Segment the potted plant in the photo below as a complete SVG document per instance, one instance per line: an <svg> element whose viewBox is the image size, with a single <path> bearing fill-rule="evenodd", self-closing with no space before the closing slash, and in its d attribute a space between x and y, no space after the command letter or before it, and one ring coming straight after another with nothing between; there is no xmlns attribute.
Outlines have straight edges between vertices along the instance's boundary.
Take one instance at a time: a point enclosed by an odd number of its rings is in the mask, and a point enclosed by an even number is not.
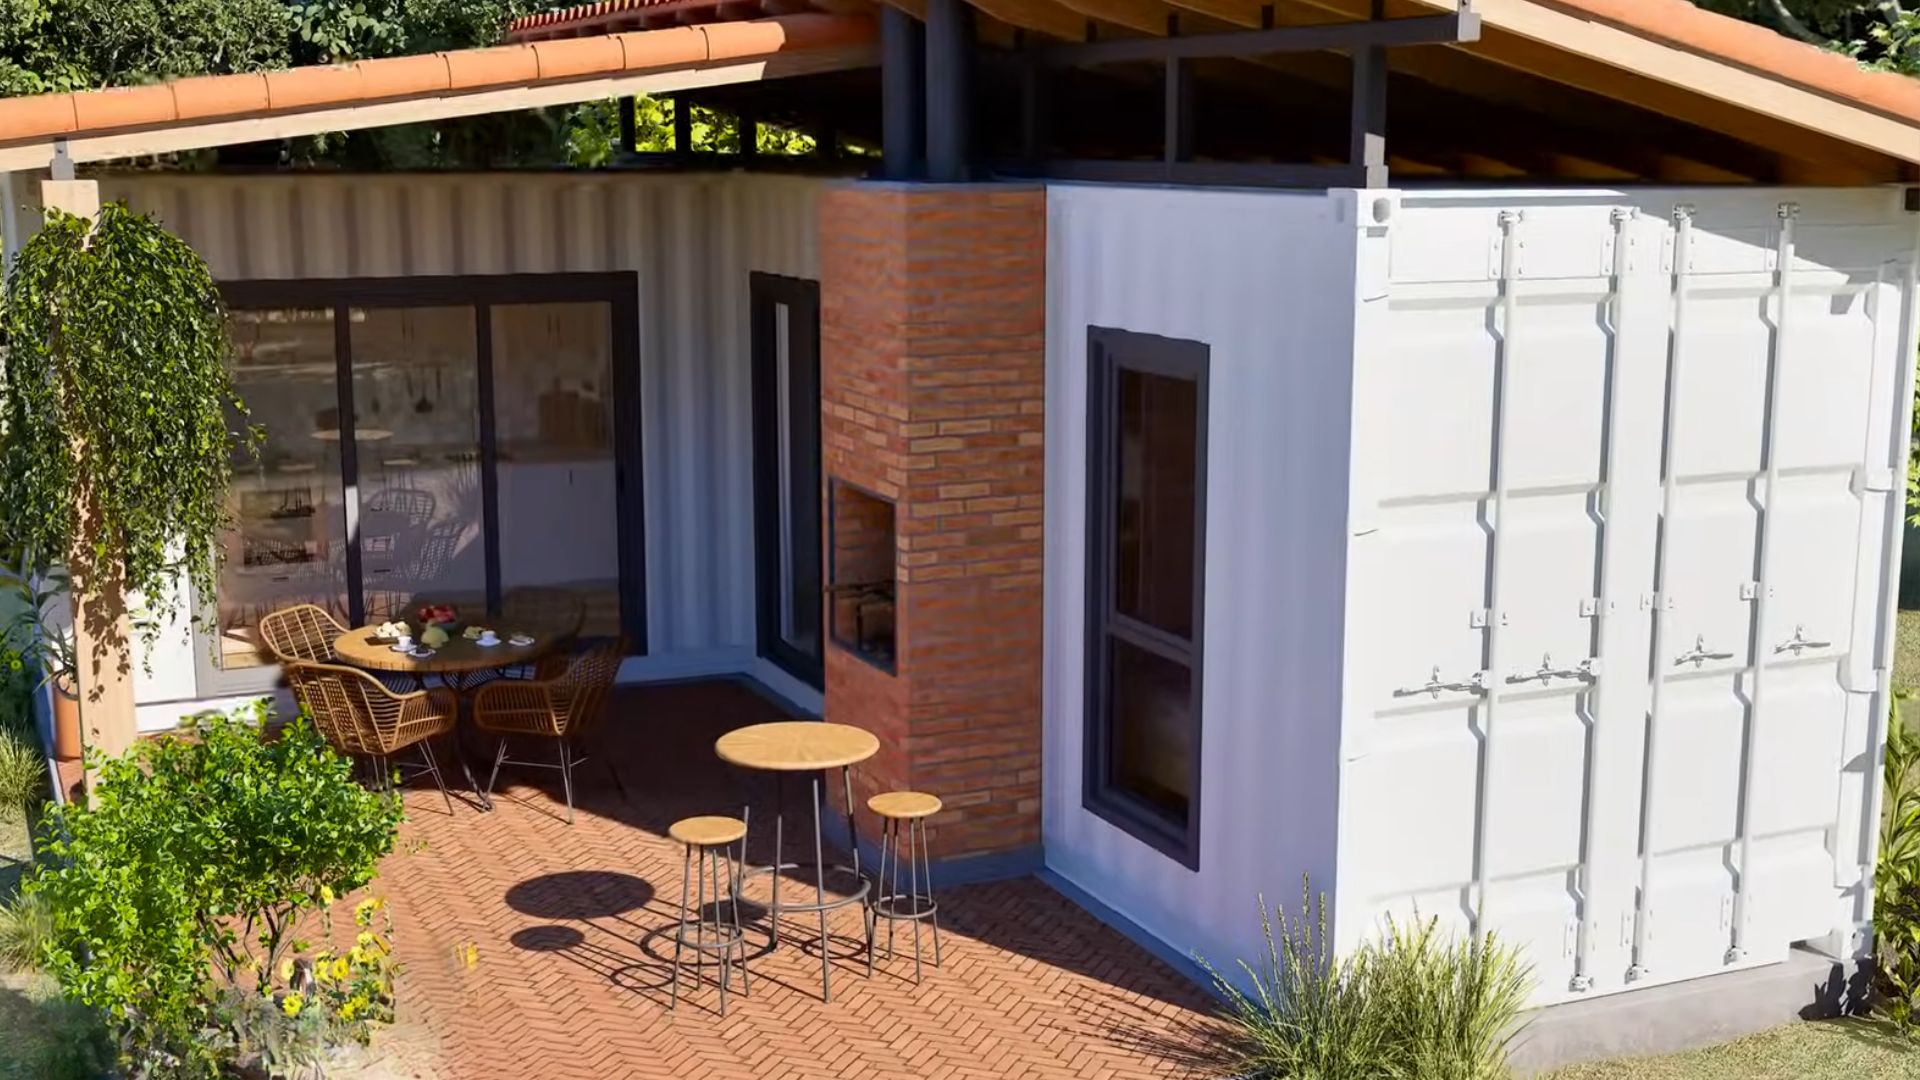
<svg viewBox="0 0 1920 1080"><path fill-rule="evenodd" d="M32 661L40 674L38 688L50 689L52 705L52 754L58 761L79 761L83 756L83 741L76 675L76 661L71 626L58 619L61 612L70 611L67 574L55 567L37 575L28 568L32 560L21 559L19 570L10 572L20 609L9 629L8 639L17 643L22 656Z"/></svg>

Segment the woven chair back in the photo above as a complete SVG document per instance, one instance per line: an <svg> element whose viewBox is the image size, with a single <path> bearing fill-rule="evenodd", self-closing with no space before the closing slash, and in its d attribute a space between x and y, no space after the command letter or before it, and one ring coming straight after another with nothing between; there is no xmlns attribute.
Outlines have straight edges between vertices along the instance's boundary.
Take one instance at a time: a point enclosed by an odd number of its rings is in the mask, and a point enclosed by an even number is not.
<svg viewBox="0 0 1920 1080"><path fill-rule="evenodd" d="M302 604L270 613L262 618L259 624L259 633L262 640L280 663L327 663L335 660L334 641L349 628L338 622L324 609L312 604Z"/></svg>

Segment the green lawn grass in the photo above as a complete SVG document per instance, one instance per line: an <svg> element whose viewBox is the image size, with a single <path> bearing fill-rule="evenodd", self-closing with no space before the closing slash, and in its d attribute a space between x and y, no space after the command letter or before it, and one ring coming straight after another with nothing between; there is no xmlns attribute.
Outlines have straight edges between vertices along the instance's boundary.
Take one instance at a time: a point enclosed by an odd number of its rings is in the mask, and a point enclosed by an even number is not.
<svg viewBox="0 0 1920 1080"><path fill-rule="evenodd" d="M1894 687L1920 689L1920 610L1903 610L1898 613L1893 679Z"/></svg>
<svg viewBox="0 0 1920 1080"><path fill-rule="evenodd" d="M1623 1060L1573 1067L1550 1074L1549 1080L1891 1080L1920 1077L1920 1047L1898 1042L1868 1021L1831 1021L1790 1025L1717 1046L1656 1058Z"/></svg>

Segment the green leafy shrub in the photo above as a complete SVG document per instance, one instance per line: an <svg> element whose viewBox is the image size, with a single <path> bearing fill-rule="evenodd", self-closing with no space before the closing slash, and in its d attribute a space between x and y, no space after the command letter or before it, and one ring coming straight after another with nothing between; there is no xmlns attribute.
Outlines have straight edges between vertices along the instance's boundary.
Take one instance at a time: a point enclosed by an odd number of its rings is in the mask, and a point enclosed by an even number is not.
<svg viewBox="0 0 1920 1080"><path fill-rule="evenodd" d="M1874 922L1877 979L1875 1013L1900 1033L1912 1038L1920 1033L1920 739L1905 727L1899 696L1891 707L1883 772L1886 801L1880 827L1880 839L1874 883Z"/></svg>
<svg viewBox="0 0 1920 1080"><path fill-rule="evenodd" d="M52 914L53 939L42 952L43 965L70 999L99 1012L116 1034L123 1066L134 1075L207 1078L234 1064L315 1053L327 1040L363 1037L391 1006L389 942L369 928L359 955L324 953L332 986L336 960L347 958L345 996L330 997L316 976L320 959L298 935L315 924L326 935L325 911L339 895L366 885L394 843L402 808L397 795L368 792L353 780L351 762L331 751L301 717L272 739L263 736L267 710L263 707L193 718L177 736L143 742L122 758L93 760L98 776L93 805L68 809L64 830L43 829L46 857L26 881L25 893L43 899ZM299 1025L262 1026L266 1007L297 1021L313 1001L314 1015Z"/></svg>
<svg viewBox="0 0 1920 1080"><path fill-rule="evenodd" d="M1384 935L1345 957L1335 955L1328 938L1324 897L1314 898L1305 884L1298 917L1260 905L1266 956L1257 964L1239 963L1250 992L1209 965L1207 969L1228 1005L1229 1037L1224 1057L1234 1075L1271 1080L1488 1080L1507 1076L1506 1053L1532 980L1516 951L1489 936L1463 939L1441 934L1435 920L1403 926L1390 920Z"/></svg>

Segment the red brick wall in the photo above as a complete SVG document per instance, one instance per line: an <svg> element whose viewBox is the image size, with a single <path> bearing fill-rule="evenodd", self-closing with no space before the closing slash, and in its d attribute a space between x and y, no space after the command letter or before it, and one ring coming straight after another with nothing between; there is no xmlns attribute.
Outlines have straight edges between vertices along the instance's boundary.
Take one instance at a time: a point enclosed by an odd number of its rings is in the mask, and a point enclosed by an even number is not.
<svg viewBox="0 0 1920 1080"><path fill-rule="evenodd" d="M912 788L938 794L948 806L928 830L936 858L1027 848L1039 844L1041 720L1045 230L1045 192L1038 187L852 184L829 191L821 201L823 464L827 478L847 480L896 503L897 660L891 675L829 644L826 668L826 713L831 720L867 727L881 738L882 753L856 773L856 800L888 788Z"/></svg>

